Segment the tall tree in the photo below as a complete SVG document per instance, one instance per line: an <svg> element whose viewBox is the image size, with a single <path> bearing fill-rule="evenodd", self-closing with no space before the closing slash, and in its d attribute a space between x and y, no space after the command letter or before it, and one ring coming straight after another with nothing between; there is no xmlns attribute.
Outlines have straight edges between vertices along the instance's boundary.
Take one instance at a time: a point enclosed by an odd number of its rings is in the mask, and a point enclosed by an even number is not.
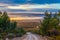
<svg viewBox="0 0 60 40"><path fill-rule="evenodd" d="M58 12L58 16L57 17L59 20L59 26L58 30L60 31L60 9Z"/></svg>
<svg viewBox="0 0 60 40"><path fill-rule="evenodd" d="M58 12L58 17L60 23L60 9Z"/></svg>
<svg viewBox="0 0 60 40"><path fill-rule="evenodd" d="M6 11L5 11L2 16L3 22L2 23L3 27L2 25L3 29L3 33L5 31L7 31L7 30L10 26L10 21L9 16L8 16Z"/></svg>
<svg viewBox="0 0 60 40"><path fill-rule="evenodd" d="M43 19L42 28L41 26L42 32L43 34L47 34L49 27L50 27L49 24L51 17L52 14L51 13L49 14L46 10L45 14L44 21Z"/></svg>
<svg viewBox="0 0 60 40"><path fill-rule="evenodd" d="M53 30L55 33L58 27L59 21L57 17L57 13L54 14L54 17L50 11L50 15L46 10L45 15L44 20L43 20L41 29L39 29L43 31L41 31L42 33L42 34L46 35L47 34L48 36L48 33L53 33ZM53 16L53 17L52 18L52 16Z"/></svg>
<svg viewBox="0 0 60 40"><path fill-rule="evenodd" d="M2 12L0 12L0 34L2 31L2 27L1 29L2 25L1 22L2 24Z"/></svg>
<svg viewBox="0 0 60 40"><path fill-rule="evenodd" d="M58 14L56 13L55 12L53 20L54 22L54 26L56 29L59 24Z"/></svg>
<svg viewBox="0 0 60 40"><path fill-rule="evenodd" d="M3 36L3 40L6 40L6 36L8 32L8 30L10 26L10 20L8 14L7 16L7 12L4 12L1 17L1 21L2 19L0 26L1 24L2 31L1 35Z"/></svg>

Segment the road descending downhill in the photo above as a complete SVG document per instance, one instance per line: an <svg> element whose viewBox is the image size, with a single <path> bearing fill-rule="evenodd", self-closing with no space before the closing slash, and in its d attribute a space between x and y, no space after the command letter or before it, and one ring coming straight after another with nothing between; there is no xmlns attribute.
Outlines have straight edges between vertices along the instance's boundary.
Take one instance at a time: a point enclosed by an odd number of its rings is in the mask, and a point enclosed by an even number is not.
<svg viewBox="0 0 60 40"><path fill-rule="evenodd" d="M40 35L32 34L31 32L27 32L24 36L20 37L16 37L11 40L47 40L46 37L38 36ZM8 40L8 39L7 38L7 40Z"/></svg>
<svg viewBox="0 0 60 40"><path fill-rule="evenodd" d="M35 35L29 32L29 34L28 32L26 38L22 39L25 40L39 40Z"/></svg>

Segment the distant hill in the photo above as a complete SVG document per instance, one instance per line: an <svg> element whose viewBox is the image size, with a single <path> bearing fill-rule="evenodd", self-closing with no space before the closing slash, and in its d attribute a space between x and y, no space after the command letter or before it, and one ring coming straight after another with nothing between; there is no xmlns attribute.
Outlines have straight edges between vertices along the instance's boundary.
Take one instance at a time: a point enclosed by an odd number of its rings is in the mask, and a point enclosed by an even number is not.
<svg viewBox="0 0 60 40"><path fill-rule="evenodd" d="M40 19L36 19L34 20L16 20L18 28L19 27L29 28L33 28L39 25L40 23ZM14 21L13 19L12 21Z"/></svg>

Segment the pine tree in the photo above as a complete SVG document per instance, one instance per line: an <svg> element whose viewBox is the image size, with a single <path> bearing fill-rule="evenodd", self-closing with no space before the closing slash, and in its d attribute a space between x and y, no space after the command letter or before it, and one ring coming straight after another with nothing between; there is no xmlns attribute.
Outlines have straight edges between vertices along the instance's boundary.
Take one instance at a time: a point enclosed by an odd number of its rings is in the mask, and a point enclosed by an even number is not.
<svg viewBox="0 0 60 40"><path fill-rule="evenodd" d="M58 12L58 16L57 17L59 22L58 27L59 25L58 29L60 32L60 9Z"/></svg>
<svg viewBox="0 0 60 40"><path fill-rule="evenodd" d="M2 27L1 29L2 25L1 22L2 24L2 12L0 12L0 34L2 31Z"/></svg>
<svg viewBox="0 0 60 40"><path fill-rule="evenodd" d="M50 15L46 10L45 15L44 20L43 20L41 29L40 29L42 34L45 35L52 35L51 33L55 34L53 35L58 34L55 32L57 32L57 28L58 28L59 21L57 17L57 13L56 12L52 18L52 13L50 11Z"/></svg>
<svg viewBox="0 0 60 40"><path fill-rule="evenodd" d="M60 23L60 9L58 12L58 17Z"/></svg>
<svg viewBox="0 0 60 40"><path fill-rule="evenodd" d="M59 24L58 14L56 12L54 15L54 20L52 21L55 21L54 25L56 28Z"/></svg>
<svg viewBox="0 0 60 40"><path fill-rule="evenodd" d="M3 29L3 32L7 30L8 30L8 29L10 26L10 20L8 14L7 16L7 12L4 12L2 16L3 22L2 23L3 27L2 25Z"/></svg>
<svg viewBox="0 0 60 40"><path fill-rule="evenodd" d="M45 15L42 25L41 30L42 28L42 32L45 36L46 35L50 26L49 27L49 23L51 18L51 13L49 14L46 10Z"/></svg>
<svg viewBox="0 0 60 40"><path fill-rule="evenodd" d="M10 20L7 14L7 12L2 13L1 11L0 13L0 27L1 31L0 29L0 34L3 38L3 40L7 39L6 38L6 36L8 32L8 30L10 26Z"/></svg>

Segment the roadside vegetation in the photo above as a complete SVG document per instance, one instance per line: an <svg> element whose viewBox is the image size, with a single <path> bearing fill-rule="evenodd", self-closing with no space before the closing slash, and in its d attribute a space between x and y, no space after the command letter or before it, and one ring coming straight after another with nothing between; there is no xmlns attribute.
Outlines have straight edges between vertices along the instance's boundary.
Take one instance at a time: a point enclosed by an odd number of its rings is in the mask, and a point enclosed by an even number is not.
<svg viewBox="0 0 60 40"><path fill-rule="evenodd" d="M50 12L50 14L46 10L43 22L41 22L40 29L39 30L40 30L40 34L44 36L48 36L49 37L48 40L50 39L50 40L60 40L60 39L57 38L60 36L60 11L58 13L56 13L54 15ZM50 38L50 37L52 37ZM53 15L53 16L52 16ZM52 39L51 38L52 38Z"/></svg>
<svg viewBox="0 0 60 40"><path fill-rule="evenodd" d="M49 13L47 10L44 15L44 17L43 21L40 21L40 25L38 25L38 28L31 31L28 32L30 32L38 34L43 36L47 36L47 39L50 40L60 40L60 10L59 12L54 14L51 12ZM25 28L20 27L22 28L17 28L17 22L15 21L10 21L10 19L7 13L8 12L2 12L4 13L0 12L0 39L6 40L6 38L10 38L9 39L16 37L21 37L22 36L27 32L23 29ZM24 25L24 24L23 23L23 25Z"/></svg>
<svg viewBox="0 0 60 40"><path fill-rule="evenodd" d="M25 34L25 32L23 28L19 28L18 30L17 26L17 22L15 21L13 21L11 22L9 17L7 13L8 12L0 12L0 39L6 40L6 38L11 38L16 37L20 36L19 37Z"/></svg>
<svg viewBox="0 0 60 40"><path fill-rule="evenodd" d="M32 31L35 32L35 33L43 36L47 36L47 39L50 40L60 40L60 10L59 12L54 14L54 16L52 12L48 13L48 11L46 11L44 17L43 22L40 21L39 30Z"/></svg>

